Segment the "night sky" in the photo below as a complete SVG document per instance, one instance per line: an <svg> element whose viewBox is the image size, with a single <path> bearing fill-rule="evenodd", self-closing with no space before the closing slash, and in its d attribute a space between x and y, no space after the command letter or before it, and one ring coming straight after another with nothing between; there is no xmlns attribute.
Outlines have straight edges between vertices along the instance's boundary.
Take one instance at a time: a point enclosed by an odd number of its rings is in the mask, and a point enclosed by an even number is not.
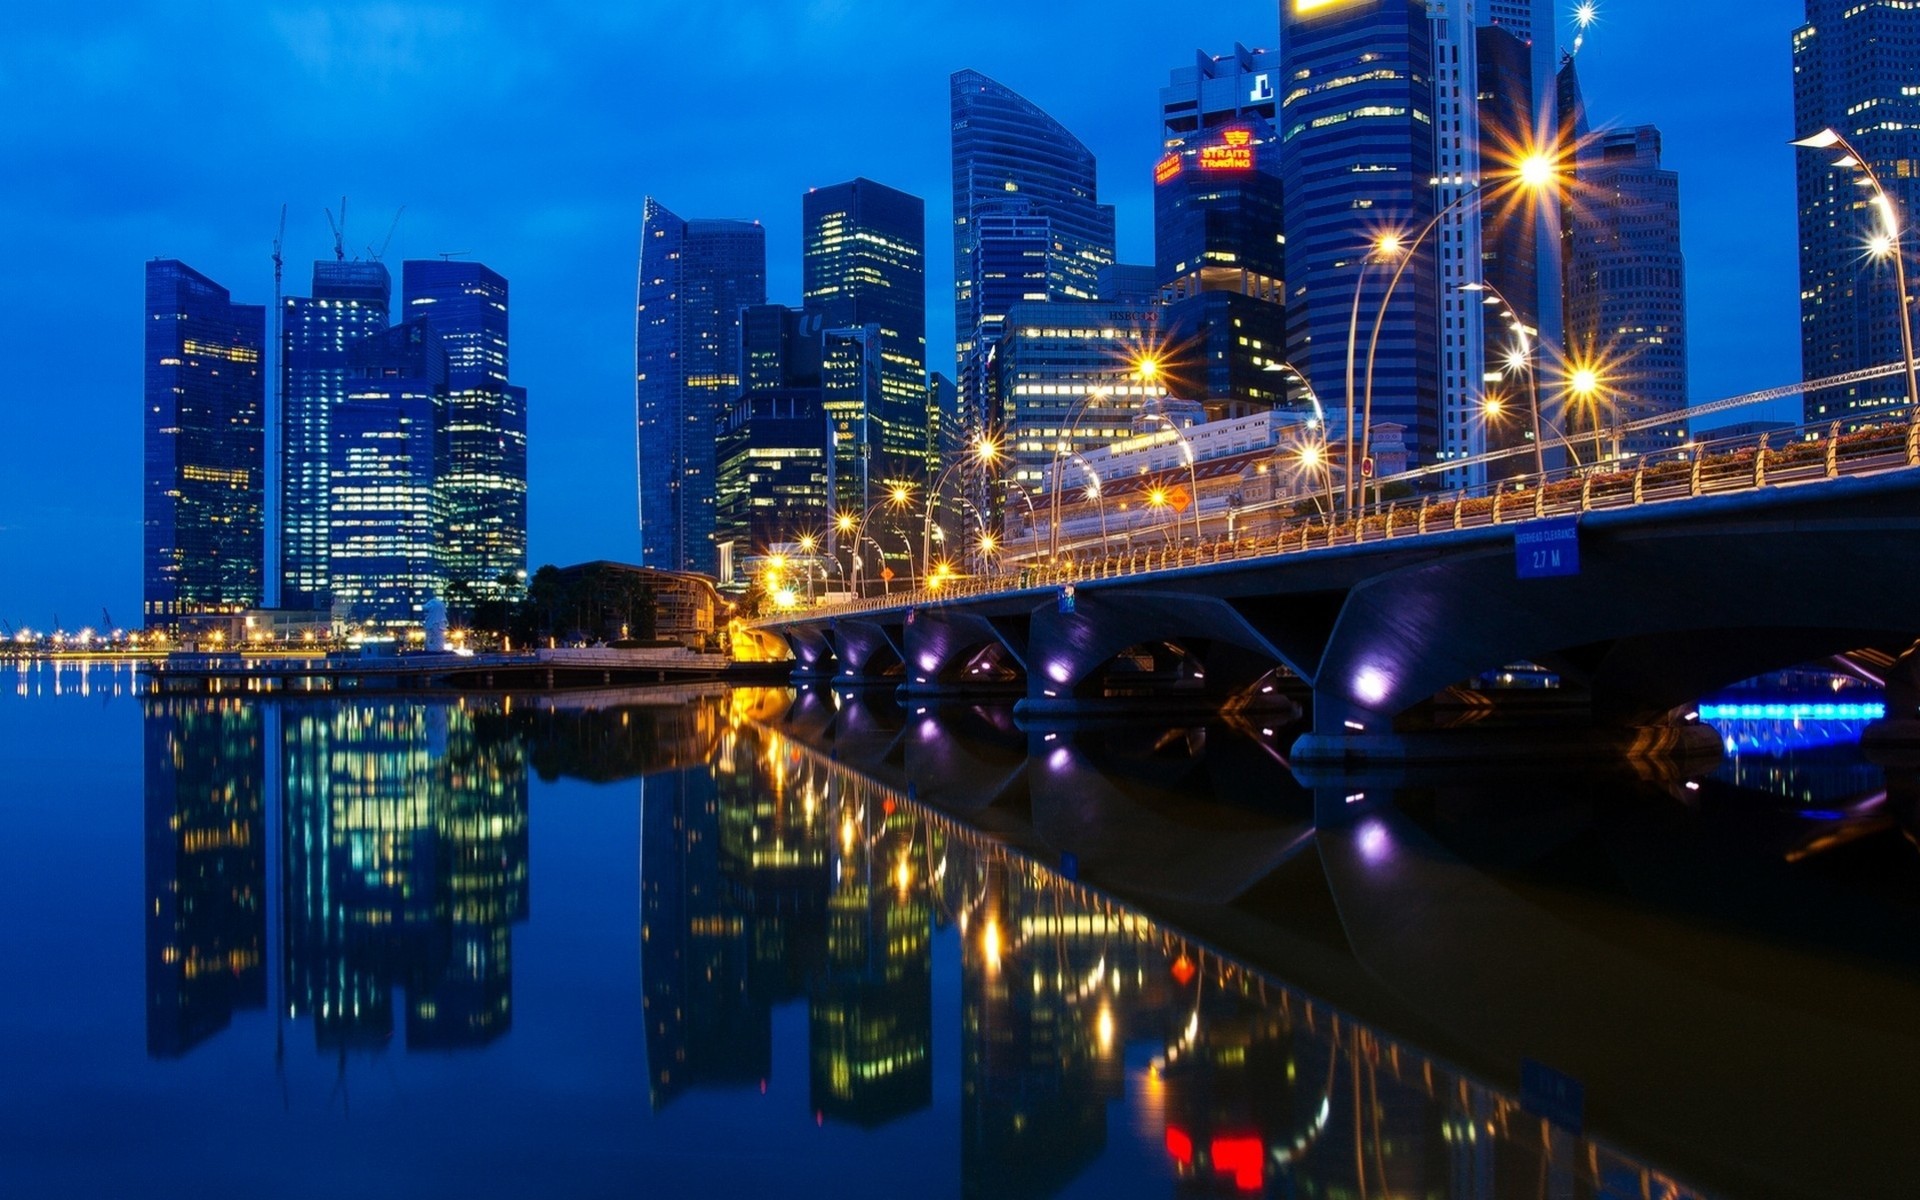
<svg viewBox="0 0 1920 1200"><path fill-rule="evenodd" d="M769 299L798 303L800 193L863 174L928 201L929 366L952 372L948 74L972 66L1031 98L1089 143L1101 162L1101 200L1118 205L1121 260L1151 262L1151 168L1158 155L1158 88L1197 50L1278 44L1276 0L1209 0L1204 4L1055 0L1017 6L925 0L729 0L570 5L238 2L123 5L15 7L0 47L0 226L8 241L0 283L0 346L9 365L0 487L0 617L38 628L98 624L101 605L132 626L140 607L143 262L175 256L230 288L239 302L271 304L271 239L286 202L287 293L306 294L313 259L332 254L324 208L348 196L347 253L367 256L406 206L385 256L398 280L400 260L462 250L506 275L512 284L512 379L530 390L530 565L638 557L633 435L632 312L641 199L652 193L681 215L758 218L769 228ZM1681 172L1695 402L1794 380L1799 370L1789 35L1805 15L1799 0L1605 0L1580 64L1594 125L1656 123L1665 135L1666 165Z"/></svg>

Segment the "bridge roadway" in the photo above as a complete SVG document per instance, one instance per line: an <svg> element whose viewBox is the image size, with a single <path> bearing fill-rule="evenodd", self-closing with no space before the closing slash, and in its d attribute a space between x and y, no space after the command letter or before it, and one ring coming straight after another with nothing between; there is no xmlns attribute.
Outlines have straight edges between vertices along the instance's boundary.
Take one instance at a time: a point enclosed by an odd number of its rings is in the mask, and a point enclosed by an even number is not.
<svg viewBox="0 0 1920 1200"><path fill-rule="evenodd" d="M1920 425L1901 425L1769 451L1566 479L1528 493L1401 502L1336 526L1301 520L1259 540L1213 541L1118 559L1064 560L953 586L774 616L755 623L756 634L791 650L796 674L850 685L894 682L918 697L1020 689L1022 718L1033 723L1180 700L1215 708L1272 698L1290 673L1312 690L1312 728L1293 745L1295 760L1354 763L1508 753L1559 754L1590 746L1655 752L1710 748L1711 732L1685 721L1683 707L1716 687L1793 664L1864 647L1899 656L1920 631ZM1585 718L1524 737L1420 736L1417 708L1466 680L1522 660L1544 665L1585 701ZM1515 534L1552 517L1577 528L1577 574L1521 579Z"/></svg>

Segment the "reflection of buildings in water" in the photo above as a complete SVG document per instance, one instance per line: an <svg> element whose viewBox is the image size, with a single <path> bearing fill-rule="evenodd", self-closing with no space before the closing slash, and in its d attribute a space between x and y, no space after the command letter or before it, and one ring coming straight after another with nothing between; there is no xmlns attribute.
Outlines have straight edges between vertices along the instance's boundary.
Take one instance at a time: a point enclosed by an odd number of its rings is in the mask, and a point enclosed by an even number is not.
<svg viewBox="0 0 1920 1200"><path fill-rule="evenodd" d="M696 1086L743 1086L767 1079L771 1068L771 1006L805 994L809 1002L813 1103L821 1117L873 1126L925 1106L931 1097L931 917L920 858L926 851L925 833L906 813L869 808L838 779L748 724L723 731L712 767L657 777L643 783L642 955L650 1088L656 1109Z"/></svg>
<svg viewBox="0 0 1920 1200"><path fill-rule="evenodd" d="M485 1044L511 1026L510 923L525 918L527 902L526 770L522 752L491 715L457 705L394 701L282 702L286 806L284 938L288 1012L313 1019L322 1046L382 1045L393 1035L392 992L404 992L409 1049Z"/></svg>
<svg viewBox="0 0 1920 1200"><path fill-rule="evenodd" d="M393 989L404 990L408 1049L453 1048L488 1043L511 1027L510 925L528 912L526 773L521 750L492 714L457 705L394 701L167 699L147 701L149 842L163 841L162 817L182 832L179 841L208 852L249 837L252 854L218 863L223 873L246 869L254 919L265 933L259 902L267 888L263 797L270 788L282 822L277 846L280 904L278 973L287 1015L314 1020L316 1043L328 1049L386 1046L394 1032ZM215 860L182 856L171 866L149 849L150 891L187 895L203 889ZM197 901L193 925L205 925L222 906ZM237 803L253 805L251 826L222 812ZM254 936L255 971L264 936Z"/></svg>
<svg viewBox="0 0 1920 1200"><path fill-rule="evenodd" d="M826 968L810 999L811 1098L816 1113L871 1128L929 1105L932 1091L931 906L924 863L929 849L924 821L897 801L848 789L839 798L827 922Z"/></svg>
<svg viewBox="0 0 1920 1200"><path fill-rule="evenodd" d="M265 816L261 712L240 700L154 699L145 705L145 757L148 1053L155 1057L178 1057L227 1026L234 1011L266 1005Z"/></svg>
<svg viewBox="0 0 1920 1200"><path fill-rule="evenodd" d="M961 934L962 1188L970 1196L1047 1196L1066 1188L1105 1149L1108 1102L1128 1091L1149 1135L1162 1143L1179 1195L1566 1195L1697 1195L1655 1171L1526 1113L1517 1102L1274 981L1194 944L974 829L922 808L814 751L800 761L829 792L913 814L939 852L927 858L934 910ZM1152 1068L1122 1078L1128 1043L1154 1057ZM792 743L772 735L772 752Z"/></svg>
<svg viewBox="0 0 1920 1200"><path fill-rule="evenodd" d="M712 761L731 698L723 687L706 686L650 690L636 697L632 691L540 695L506 702L505 714L513 730L526 744L529 764L542 780L551 781L563 776L601 783L630 779L658 772L700 769Z"/></svg>
<svg viewBox="0 0 1920 1200"><path fill-rule="evenodd" d="M730 900L720 878L719 802L713 774L707 770L687 770L652 776L641 781L642 823L641 870L641 974L651 1104L657 1111L692 1087L751 1086L770 1077L771 1031L767 1010L748 993L748 969L753 957L753 935L747 919Z"/></svg>

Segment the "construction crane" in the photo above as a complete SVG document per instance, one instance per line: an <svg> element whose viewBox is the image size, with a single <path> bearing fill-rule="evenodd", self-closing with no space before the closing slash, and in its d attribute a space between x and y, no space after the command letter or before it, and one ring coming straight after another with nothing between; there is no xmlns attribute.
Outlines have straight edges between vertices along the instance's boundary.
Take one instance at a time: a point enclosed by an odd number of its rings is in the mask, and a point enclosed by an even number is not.
<svg viewBox="0 0 1920 1200"><path fill-rule="evenodd" d="M16 634L14 629L9 622L0 617L0 629L4 634L4 640L10 642L16 640Z"/></svg>
<svg viewBox="0 0 1920 1200"><path fill-rule="evenodd" d="M337 223L331 209L325 210L330 228L333 234L336 257L336 261L344 261L344 232L346 224L346 217L347 197L343 196L341 200L339 217Z"/></svg>
<svg viewBox="0 0 1920 1200"><path fill-rule="evenodd" d="M110 632L117 628L104 604L101 609L103 621L103 631Z"/></svg>
<svg viewBox="0 0 1920 1200"><path fill-rule="evenodd" d="M449 261L457 257L462 257L471 253L470 249L461 251L447 252L438 252L438 256L444 261Z"/></svg>
<svg viewBox="0 0 1920 1200"><path fill-rule="evenodd" d="M401 217L405 210L405 205L401 205L397 210L385 238L376 252L369 244L367 248L370 258L375 262L380 262L387 250Z"/></svg>

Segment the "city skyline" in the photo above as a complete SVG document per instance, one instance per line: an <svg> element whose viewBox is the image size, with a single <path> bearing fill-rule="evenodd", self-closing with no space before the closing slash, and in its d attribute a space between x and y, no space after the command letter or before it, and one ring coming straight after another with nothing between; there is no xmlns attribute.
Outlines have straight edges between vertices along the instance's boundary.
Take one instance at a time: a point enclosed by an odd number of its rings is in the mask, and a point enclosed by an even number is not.
<svg viewBox="0 0 1920 1200"><path fill-rule="evenodd" d="M317 210L344 189L353 199L346 244L377 243L398 204L407 204L388 261L467 250L516 282L517 381L534 391L530 565L608 557L638 560L630 444L620 435L631 409L630 310L641 197L652 191L685 213L758 219L767 227L769 299L799 301L797 192L861 175L926 199L930 249L946 212L945 84L951 71L973 67L1027 96L1084 139L1100 162L1101 201L1117 206L1121 262L1151 260L1152 169L1159 147L1156 90L1197 48L1213 54L1278 44L1276 5L1237 2L1205 17L1139 22L1087 19L1092 7L1066 6L1022 45L954 37L886 60L884 76L829 80L776 119L813 129L838 100L902 88L902 103L873 105L870 137L819 144L797 135L792 159L715 166L709 149L739 133L733 117L696 103L619 141L633 150L618 168L567 165L558 176L542 166L567 140L548 148L517 122L501 132L508 158L543 180L526 198L505 190L482 205L395 167L396 156L452 113L442 107L377 130L353 121L353 137L291 109L356 83L382 104L405 99L442 64L453 68L490 48L504 54L511 19L482 11L456 20L402 10L387 26L309 25L276 10L232 36L286 58L296 82L279 107L238 127L243 140L273 135L290 149L261 155L253 176L209 174L177 199L161 199L175 166L160 168L154 194L108 197L85 177L92 160L124 173L140 163L89 105L113 96L117 71L168 44L162 34L80 27L71 43L31 30L23 45L55 72L8 76L64 86L76 100L64 126L27 104L14 150L40 184L6 203L36 228L85 219L64 236L71 253L16 274L3 324L19 337L60 344L47 320L104 334L103 349L59 385L73 400L20 414L14 432L35 445L65 439L77 449L16 466L0 493L0 615L41 628L57 613L90 615L101 604L128 611L138 582L138 501L129 488L138 435L127 414L136 386L137 341L114 349L129 320L135 266L155 256L175 256L230 288L237 304L266 304L272 295L267 256L278 202L293 205L286 258L295 267L326 252L327 233ZM1798 376L1788 35L1805 19L1801 4L1721 5L1654 17L1650 4L1613 0L1580 60L1595 126L1657 123L1666 139L1666 163L1686 180L1696 401ZM837 5L757 31L730 23L746 72L783 51L829 72L883 45L900 51L908 27L863 28L860 5ZM1654 90L1644 47L1691 31L1712 35L1719 53L1701 67L1738 86L1749 120L1730 130L1710 87ZM543 33L483 103L500 104L557 69L558 48L599 34L634 37L587 16ZM626 110L594 87L611 72L605 55L588 55L580 83L562 92L590 134ZM929 367L953 361L943 335L950 284L939 252L928 255ZM1112 59L1097 90L1058 67L1063 46ZM697 44L708 18L682 15L665 31ZM956 13L937 8L918 15L928 29L966 30ZM353 170L341 165L359 138L372 146ZM27 391L59 394L31 367ZM1761 228L1750 228L1752 197L1762 198ZM75 442L74 421L97 433Z"/></svg>

